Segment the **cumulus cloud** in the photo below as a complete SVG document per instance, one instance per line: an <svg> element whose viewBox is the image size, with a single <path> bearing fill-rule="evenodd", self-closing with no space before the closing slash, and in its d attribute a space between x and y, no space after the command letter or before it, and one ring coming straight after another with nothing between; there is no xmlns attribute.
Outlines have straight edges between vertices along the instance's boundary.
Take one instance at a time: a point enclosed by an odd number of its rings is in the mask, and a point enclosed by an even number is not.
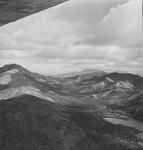
<svg viewBox="0 0 143 150"><path fill-rule="evenodd" d="M73 67L75 63L79 65L78 69L87 67L100 68L107 70L114 70L117 68L120 70L124 70L140 72L141 71L140 66L143 66L142 57L143 59L142 22L142 0L73 0L37 14L26 18L15 23L13 23L0 28L0 53L1 65L7 61L10 62L15 62L23 64L31 64L30 70L33 67L35 71L34 63L39 66L44 66L50 64L50 66L56 69L60 72L69 70L66 64ZM50 72L55 72L52 68ZM49 60L53 60L52 62L47 61ZM80 59L82 62L78 63Z"/></svg>
<svg viewBox="0 0 143 150"><path fill-rule="evenodd" d="M107 44L112 44L117 45L121 47L140 47L138 46L142 45L142 24L141 5L141 1L137 1L131 0L129 2L122 5L117 5L117 7L114 7L110 9L110 11L107 16L104 17L101 22L98 26L96 31L94 32L98 35L96 36L97 37L93 36L93 40L89 39L95 44L102 44L100 45Z"/></svg>

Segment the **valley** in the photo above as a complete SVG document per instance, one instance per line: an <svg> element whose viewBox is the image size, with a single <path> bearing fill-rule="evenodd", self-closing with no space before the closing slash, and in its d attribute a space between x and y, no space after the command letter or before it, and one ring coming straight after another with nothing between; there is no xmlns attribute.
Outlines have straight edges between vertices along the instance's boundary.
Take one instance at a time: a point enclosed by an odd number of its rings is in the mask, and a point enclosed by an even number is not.
<svg viewBox="0 0 143 150"><path fill-rule="evenodd" d="M139 76L131 74L111 73L99 72L101 71L79 72L78 74L66 77L56 76L46 76L31 72L19 65L16 64L6 65L0 68L0 134L0 146L5 150L12 150L12 146L16 150L24 149L29 150L33 149L48 150L54 149L55 150L93 150L97 149L104 150L143 150L142 126L142 122L143 99L142 101L143 78ZM19 145L15 142L20 138Z"/></svg>

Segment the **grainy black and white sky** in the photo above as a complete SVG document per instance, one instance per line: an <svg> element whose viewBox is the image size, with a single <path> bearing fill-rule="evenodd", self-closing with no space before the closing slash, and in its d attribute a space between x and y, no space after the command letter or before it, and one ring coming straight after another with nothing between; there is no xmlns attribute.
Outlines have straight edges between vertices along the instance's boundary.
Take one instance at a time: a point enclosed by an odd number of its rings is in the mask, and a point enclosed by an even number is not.
<svg viewBox="0 0 143 150"><path fill-rule="evenodd" d="M108 71L121 71L139 73L143 73L143 43L142 20L142 0L72 0L65 3L20 20L14 23L9 24L0 28L0 66L11 63L18 63L34 71L46 74L51 74L67 72L89 68L93 68Z"/></svg>

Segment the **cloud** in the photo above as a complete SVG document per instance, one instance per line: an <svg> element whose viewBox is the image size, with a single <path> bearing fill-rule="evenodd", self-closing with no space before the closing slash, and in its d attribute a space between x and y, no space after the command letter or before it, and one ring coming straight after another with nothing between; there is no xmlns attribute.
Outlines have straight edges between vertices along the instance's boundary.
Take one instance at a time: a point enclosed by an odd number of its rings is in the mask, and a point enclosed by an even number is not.
<svg viewBox="0 0 143 150"><path fill-rule="evenodd" d="M141 14L142 10L141 6L141 2L140 0L134 1L135 0L130 0L129 2L122 5L117 5L117 7L114 7L110 9L110 11L102 20L97 26L98 27L94 30L94 34L93 34L90 36L84 41L82 42L86 42L90 44L99 45L108 45L112 44L113 45L117 45L121 47L138 47L143 46L142 43L142 18Z"/></svg>
<svg viewBox="0 0 143 150"><path fill-rule="evenodd" d="M120 70L122 69L133 70L134 66L137 71L142 70L136 66L141 66L143 62L141 61L143 57L142 24L142 0L88 0L72 0L68 2L55 7L32 16L26 18L15 23L10 24L1 28L0 31L0 58L4 63L8 58L12 62L16 61L23 64L28 62L35 69L33 61L37 64L45 65L49 63L49 61L44 61L53 59L54 60L61 59L56 64L52 63L52 66L65 70L64 67L68 60L71 62L81 59L83 63L81 69L84 65L87 66L92 66L110 70L118 68ZM88 63L84 61L88 59ZM60 63L62 67L58 67ZM22 62L18 60L21 58Z"/></svg>

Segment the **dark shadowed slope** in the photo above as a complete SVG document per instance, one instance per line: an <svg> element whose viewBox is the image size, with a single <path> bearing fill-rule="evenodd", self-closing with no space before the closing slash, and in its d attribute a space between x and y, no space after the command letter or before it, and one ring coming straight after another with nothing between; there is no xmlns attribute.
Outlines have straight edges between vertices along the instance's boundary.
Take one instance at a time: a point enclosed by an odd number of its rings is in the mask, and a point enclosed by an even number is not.
<svg viewBox="0 0 143 150"><path fill-rule="evenodd" d="M33 96L27 95L22 96L4 101L0 101L0 146L1 150L100 150L131 150L130 147L131 147L135 150L142 149L137 142L133 145L129 142L127 142L128 139L135 140L133 136L137 131L120 126L116 126L106 122L96 114L86 113L82 112L78 107L78 109L73 106L72 107L66 106L61 105L42 100Z"/></svg>
<svg viewBox="0 0 143 150"><path fill-rule="evenodd" d="M52 7L59 4L64 2L68 0L0 0L0 26L7 24L11 22L13 22L17 20L30 15L38 12L48 8L51 7Z"/></svg>
<svg viewBox="0 0 143 150"><path fill-rule="evenodd" d="M142 91L140 92L139 92L131 97L123 106L115 107L116 109L120 109L126 112L132 117L137 120L142 121L143 121L143 91Z"/></svg>

